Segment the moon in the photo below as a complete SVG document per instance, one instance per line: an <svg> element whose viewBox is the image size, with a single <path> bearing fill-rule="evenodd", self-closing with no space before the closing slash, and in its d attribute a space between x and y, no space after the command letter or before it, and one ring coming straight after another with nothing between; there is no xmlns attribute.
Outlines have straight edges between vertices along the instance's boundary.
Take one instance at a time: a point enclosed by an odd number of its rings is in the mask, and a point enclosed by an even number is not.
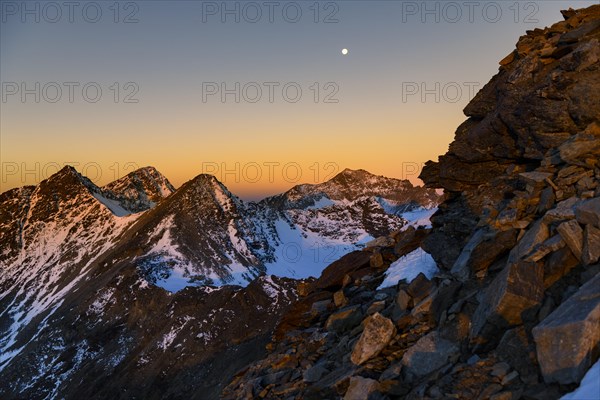
<svg viewBox="0 0 600 400"><path fill-rule="evenodd" d="M348 54L348 50L347 48L343 48L345 49L341 49L343 50L341 51L343 55L347 55Z"/></svg>

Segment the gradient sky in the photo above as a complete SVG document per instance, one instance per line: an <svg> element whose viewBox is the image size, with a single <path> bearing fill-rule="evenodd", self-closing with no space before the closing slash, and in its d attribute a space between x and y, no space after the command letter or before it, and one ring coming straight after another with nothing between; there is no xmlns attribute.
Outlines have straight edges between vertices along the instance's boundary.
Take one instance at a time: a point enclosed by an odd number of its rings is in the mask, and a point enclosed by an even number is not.
<svg viewBox="0 0 600 400"><path fill-rule="evenodd" d="M469 85L481 87L498 71L498 61L508 54L525 30L547 26L561 19L560 9L585 7L598 1L476 1L472 22L465 2L458 2L462 16L443 2L359 1L318 2L319 22L315 24L314 1L278 2L271 23L266 5L257 1L264 15L254 24L255 9L249 8L243 13L244 2L226 2L229 8L241 7L239 24L229 14L222 23L223 2L179 1L148 1L120 2L116 16L114 1L97 1L83 9L88 2L78 2L71 22L67 7L59 0L62 16L43 2L2 1L0 37L0 74L3 98L0 107L0 158L2 169L0 192L23 184L35 184L68 162L101 185L132 170L136 166L154 165L177 186L203 172L212 172L240 197L255 199L287 189L297 183L322 181L346 167L399 178L416 179L415 168L445 152L457 126L465 119L462 110L469 100ZM262 98L254 104L242 97L238 104L230 94L223 103L218 94L203 99L203 84L223 82L230 88L256 81L262 88ZM419 94L402 98L408 85L425 83L432 90L437 82L449 90L437 102L434 94L427 95L424 102ZM285 101L281 88L292 81L303 90L298 103ZM91 82L102 88L102 97L94 104L83 97L82 86ZM22 102L21 84L33 89L40 82L40 103L29 93ZM272 104L264 82L278 82ZM137 87L136 103L124 103L124 97ZM66 82L77 82L71 104ZM335 104L322 101L336 87ZM51 104L56 95L54 82L63 89L61 98ZM338 22L324 23L323 19L333 11ZM39 21L22 11L39 9ZM299 22L291 23L297 8L303 10ZM422 16L423 9L439 10L437 22L435 13ZM318 103L314 98L315 81L320 89ZM97 9L103 12L98 22L92 24ZM138 22L122 23L129 14ZM248 98L257 93L248 85ZM340 53L344 47L350 51L346 57ZM116 103L114 97L117 85L120 93ZM206 13L216 7L217 15Z"/></svg>

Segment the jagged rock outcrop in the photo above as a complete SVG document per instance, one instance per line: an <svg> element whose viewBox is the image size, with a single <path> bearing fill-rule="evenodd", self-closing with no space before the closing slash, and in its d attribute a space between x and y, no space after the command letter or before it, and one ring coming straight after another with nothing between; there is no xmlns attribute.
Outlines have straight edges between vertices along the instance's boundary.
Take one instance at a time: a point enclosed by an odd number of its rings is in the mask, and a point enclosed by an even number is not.
<svg viewBox="0 0 600 400"><path fill-rule="evenodd" d="M363 251L372 255L372 262L356 264L341 259L335 285L309 286L298 303L286 313L269 348L269 357L253 364L233 380L222 393L225 399L253 398L330 399L354 398L359 381L369 388L360 394L371 399L432 399L455 398L484 399L554 399L575 388L585 372L598 358L597 302L600 297L600 285L595 284L600 268L597 264L600 177L600 5L585 9L563 11L564 20L544 29L535 29L519 39L516 50L502 60L499 73L482 89L464 111L468 118L459 128L447 154L426 165L421 176L430 188L443 188L447 196L432 220L432 230L417 229L379 239ZM381 282L389 282L390 265L416 248L432 255L441 271L430 280L423 276L385 288ZM357 357L356 350L374 317L394 323L392 332L369 357ZM286 356L297 361L287 365L285 379L274 384L267 379ZM302 372L316 365L322 367L318 380L301 380Z"/></svg>
<svg viewBox="0 0 600 400"><path fill-rule="evenodd" d="M580 382L586 372L592 365L600 350L600 297L599 293L600 281L600 274L597 274L594 278L581 287L579 291L562 304L551 314L532 330L537 348L537 356L544 378L549 382L556 381L563 384L576 383Z"/></svg>

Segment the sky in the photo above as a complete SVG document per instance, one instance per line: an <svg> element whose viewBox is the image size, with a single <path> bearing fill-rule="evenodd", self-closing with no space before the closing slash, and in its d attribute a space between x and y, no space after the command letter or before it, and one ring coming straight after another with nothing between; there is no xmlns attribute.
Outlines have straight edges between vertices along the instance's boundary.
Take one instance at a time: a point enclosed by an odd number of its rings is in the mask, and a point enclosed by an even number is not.
<svg viewBox="0 0 600 400"><path fill-rule="evenodd" d="M177 187L200 173L212 173L241 198L256 199L283 191L299 183L317 183L330 178L345 168L365 169L373 173L418 182L417 175L423 163L446 152L458 125L466 118L462 111L474 94L498 71L498 62L512 51L517 40L526 30L548 26L562 19L560 9L587 7L598 1L284 1L96 1L0 1L0 79L2 86L0 109L0 191L39 182L69 163L100 186L143 166L153 165Z"/></svg>

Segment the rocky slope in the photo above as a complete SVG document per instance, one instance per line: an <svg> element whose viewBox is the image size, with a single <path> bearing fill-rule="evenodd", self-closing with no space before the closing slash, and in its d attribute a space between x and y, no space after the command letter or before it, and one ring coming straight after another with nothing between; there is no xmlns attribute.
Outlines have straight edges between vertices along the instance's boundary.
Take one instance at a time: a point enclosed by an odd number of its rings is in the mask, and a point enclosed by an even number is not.
<svg viewBox="0 0 600 400"><path fill-rule="evenodd" d="M301 298L283 317L269 346L269 356L241 370L223 392L225 399L398 399L554 399L576 388L592 365L598 361L600 348L600 142L600 5L586 9L563 11L564 20L544 29L530 31L518 41L516 50L500 62L500 70L464 110L468 118L458 129L447 153L425 167L421 178L431 187L446 189L447 197L432 220L432 230L412 229L379 239L374 246L347 255L327 268L316 282L298 287ZM598 382L598 377L588 376L587 381ZM575 392L571 398L582 398Z"/></svg>

